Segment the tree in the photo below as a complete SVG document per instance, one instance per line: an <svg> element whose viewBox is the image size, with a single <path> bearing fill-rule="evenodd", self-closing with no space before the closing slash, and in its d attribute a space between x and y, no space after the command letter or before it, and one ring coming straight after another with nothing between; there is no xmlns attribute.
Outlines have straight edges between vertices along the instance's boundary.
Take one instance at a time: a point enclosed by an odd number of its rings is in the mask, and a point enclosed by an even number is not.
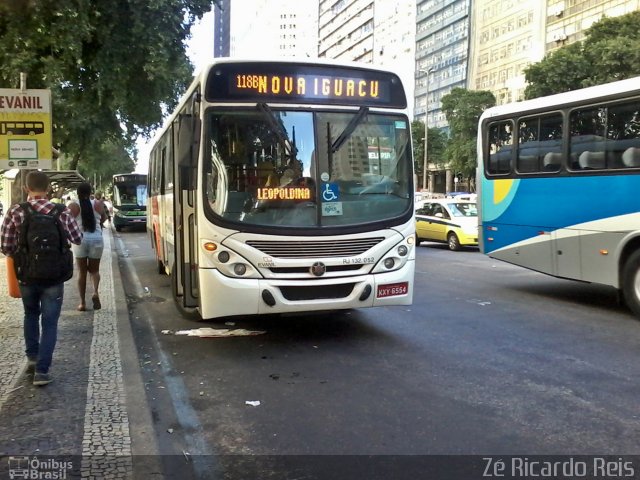
<svg viewBox="0 0 640 480"><path fill-rule="evenodd" d="M18 86L20 72L28 73L28 88L48 88L52 91L54 135L54 144L70 157L69 168L93 169L106 160L101 154L104 149L115 148L133 153L135 139L140 135L147 135L161 124L165 112L173 108L191 79L192 66L185 52L185 44L194 22L212 8L212 0L127 0L97 2L89 0L12 0L0 5L0 85L11 89Z"/></svg>
<svg viewBox="0 0 640 480"><path fill-rule="evenodd" d="M456 173L462 173L464 177L469 179L474 176L477 164L477 144L478 122L480 117L484 110L497 104L495 97L490 91L473 91L460 88L453 88L450 93L442 97L442 108L450 128L450 138L444 153L445 159L451 169Z"/></svg>
<svg viewBox="0 0 640 480"><path fill-rule="evenodd" d="M445 149L447 140L447 133L438 128L430 128L428 130L427 146L428 150L428 159L430 163L440 165L444 163L443 153ZM411 122L411 128L415 171L422 174L424 163L424 134L425 128L424 121L420 120L415 120Z"/></svg>
<svg viewBox="0 0 640 480"><path fill-rule="evenodd" d="M541 61L526 68L525 77L528 84L525 90L525 97L528 99L577 89L623 79L640 75L640 16L640 10L614 18L604 18L585 31L586 40L562 47L550 53Z"/></svg>

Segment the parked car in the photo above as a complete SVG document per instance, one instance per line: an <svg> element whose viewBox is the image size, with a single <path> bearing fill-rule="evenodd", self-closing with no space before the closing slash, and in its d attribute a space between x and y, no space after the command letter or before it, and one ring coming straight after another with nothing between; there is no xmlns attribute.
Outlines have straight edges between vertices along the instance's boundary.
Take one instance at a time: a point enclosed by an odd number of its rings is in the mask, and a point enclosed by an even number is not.
<svg viewBox="0 0 640 480"><path fill-rule="evenodd" d="M416 203L416 244L419 245L423 241L430 241L447 243L450 250L459 250L464 246L478 246L478 216L476 203L454 199L432 199Z"/></svg>

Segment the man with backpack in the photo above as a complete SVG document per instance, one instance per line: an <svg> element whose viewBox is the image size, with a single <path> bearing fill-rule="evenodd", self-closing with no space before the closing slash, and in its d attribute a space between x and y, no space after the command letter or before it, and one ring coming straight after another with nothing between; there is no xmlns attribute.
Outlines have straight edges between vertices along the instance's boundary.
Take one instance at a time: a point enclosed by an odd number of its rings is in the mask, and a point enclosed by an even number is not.
<svg viewBox="0 0 640 480"><path fill-rule="evenodd" d="M63 302L64 284L73 274L73 259L69 243L79 244L82 239L82 234L74 218L66 206L53 203L47 199L50 182L46 173L39 171L31 171L26 178L27 202L12 206L5 217L0 232L0 249L2 253L13 258L24 309L24 335L25 339L28 371L34 373L33 385L43 386L51 382L49 371L57 338L57 326Z"/></svg>

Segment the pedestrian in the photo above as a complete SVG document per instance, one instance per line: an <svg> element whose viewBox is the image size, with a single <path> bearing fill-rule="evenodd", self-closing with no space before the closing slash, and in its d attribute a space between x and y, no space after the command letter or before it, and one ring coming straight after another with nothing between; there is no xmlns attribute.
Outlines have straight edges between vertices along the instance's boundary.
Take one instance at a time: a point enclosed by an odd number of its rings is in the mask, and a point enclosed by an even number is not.
<svg viewBox="0 0 640 480"><path fill-rule="evenodd" d="M33 385L43 386L51 382L49 371L57 338L57 327L63 301L64 279L53 284L44 281L33 283L20 280L19 287L24 309L24 333L27 361L27 372L34 372ZM0 232L0 249L6 256L14 256L17 252L21 238L21 229L25 224L27 215L33 215L25 207L40 214L50 215L57 207L61 210L58 220L66 237L65 243L69 241L74 244L80 244L82 237L81 231L69 209L60 207L49 201L47 197L50 181L46 173L39 171L32 171L26 177L27 203L12 205L4 219Z"/></svg>
<svg viewBox="0 0 640 480"><path fill-rule="evenodd" d="M102 215L101 227L104 228L104 222L107 221L111 221L110 213L103 198L102 192L96 192L95 197L95 201L100 204L104 213L103 217Z"/></svg>
<svg viewBox="0 0 640 480"><path fill-rule="evenodd" d="M72 247L78 270L78 287L80 299L80 303L77 308L78 311L86 311L85 293L86 295L87 274L90 275L93 288L92 301L94 311L102 308L98 291L100 280L99 267L103 250L102 223L106 217L103 204L91 199L92 189L90 183L84 182L77 186L78 201L69 203L69 207L83 233L82 243Z"/></svg>

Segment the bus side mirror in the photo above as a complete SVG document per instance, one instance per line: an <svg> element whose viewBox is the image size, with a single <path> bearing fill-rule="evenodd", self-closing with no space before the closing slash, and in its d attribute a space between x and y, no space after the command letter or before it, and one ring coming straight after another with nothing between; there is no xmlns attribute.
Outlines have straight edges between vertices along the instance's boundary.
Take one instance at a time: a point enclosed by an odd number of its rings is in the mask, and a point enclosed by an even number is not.
<svg viewBox="0 0 640 480"><path fill-rule="evenodd" d="M201 121L192 115L188 114L180 114L178 128L178 146L177 150L178 158L178 165L183 166L190 166L196 164L199 147L200 127Z"/></svg>

